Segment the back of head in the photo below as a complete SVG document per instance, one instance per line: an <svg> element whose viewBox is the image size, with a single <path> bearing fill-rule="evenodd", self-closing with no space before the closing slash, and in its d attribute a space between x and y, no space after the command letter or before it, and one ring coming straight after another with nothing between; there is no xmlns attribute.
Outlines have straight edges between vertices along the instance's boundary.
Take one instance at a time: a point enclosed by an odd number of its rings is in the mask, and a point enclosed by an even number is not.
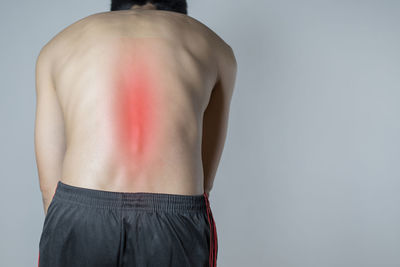
<svg viewBox="0 0 400 267"><path fill-rule="evenodd" d="M155 6L157 10L163 10L176 12L180 13L187 14L187 5L186 0L112 0L111 3L111 11L126 10L128 10L132 8L132 6L136 5L141 6L146 4L149 3Z"/></svg>

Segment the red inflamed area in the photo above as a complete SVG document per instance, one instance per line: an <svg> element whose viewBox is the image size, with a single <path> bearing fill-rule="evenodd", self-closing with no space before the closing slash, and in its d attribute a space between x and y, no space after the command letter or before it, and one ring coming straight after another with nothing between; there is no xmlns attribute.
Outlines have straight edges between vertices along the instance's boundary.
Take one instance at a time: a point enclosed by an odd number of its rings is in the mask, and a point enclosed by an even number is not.
<svg viewBox="0 0 400 267"><path fill-rule="evenodd" d="M155 143L158 139L159 133L158 125L160 125L159 112L160 107L158 100L156 78L155 76L157 72L148 58L137 56L118 65L122 70L116 74L117 89L118 93L116 97L115 107L116 109L116 136L119 145L118 150L121 154L121 160L125 160L130 165L134 164L136 165L145 164L153 157L155 150Z"/></svg>

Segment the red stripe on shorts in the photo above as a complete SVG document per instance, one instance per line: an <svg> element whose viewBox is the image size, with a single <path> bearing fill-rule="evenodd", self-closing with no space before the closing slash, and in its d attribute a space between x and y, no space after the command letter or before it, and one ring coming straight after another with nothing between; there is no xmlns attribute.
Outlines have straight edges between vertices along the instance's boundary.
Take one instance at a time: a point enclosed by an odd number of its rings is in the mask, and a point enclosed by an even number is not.
<svg viewBox="0 0 400 267"><path fill-rule="evenodd" d="M215 222L212 214L207 193L204 192L205 202L206 200L207 214L208 220L210 227L210 248L209 263L210 267L216 267L217 246L217 238Z"/></svg>

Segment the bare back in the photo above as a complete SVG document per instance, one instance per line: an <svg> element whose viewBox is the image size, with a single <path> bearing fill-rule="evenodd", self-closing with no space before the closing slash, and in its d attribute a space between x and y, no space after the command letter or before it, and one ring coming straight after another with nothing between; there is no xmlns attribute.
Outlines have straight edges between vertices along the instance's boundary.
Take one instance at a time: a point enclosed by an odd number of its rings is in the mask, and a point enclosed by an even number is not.
<svg viewBox="0 0 400 267"><path fill-rule="evenodd" d="M204 164L204 145L203 118L219 79L224 60L230 62L228 46L209 29L194 19L180 13L153 10L141 11L130 10L95 14L77 22L58 34L47 46L48 52L47 60L51 68L51 75L62 115L66 144L65 155L63 159L60 180L66 184L95 189L125 192L159 192L192 195L204 193L206 180L211 185L215 174L217 163L207 175ZM220 154L212 157L218 161Z"/></svg>

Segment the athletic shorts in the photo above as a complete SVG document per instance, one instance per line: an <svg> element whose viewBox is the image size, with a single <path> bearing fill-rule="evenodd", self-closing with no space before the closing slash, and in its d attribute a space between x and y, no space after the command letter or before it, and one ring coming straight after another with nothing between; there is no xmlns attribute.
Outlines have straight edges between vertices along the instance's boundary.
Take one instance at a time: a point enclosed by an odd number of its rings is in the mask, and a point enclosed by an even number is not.
<svg viewBox="0 0 400 267"><path fill-rule="evenodd" d="M159 267L200 266L205 267L216 266L218 247L217 234L207 194L197 195L180 195L160 193L140 192L116 192L90 189L68 185L59 181L45 218L39 244L38 267L112 267L116 266L133 267Z"/></svg>

